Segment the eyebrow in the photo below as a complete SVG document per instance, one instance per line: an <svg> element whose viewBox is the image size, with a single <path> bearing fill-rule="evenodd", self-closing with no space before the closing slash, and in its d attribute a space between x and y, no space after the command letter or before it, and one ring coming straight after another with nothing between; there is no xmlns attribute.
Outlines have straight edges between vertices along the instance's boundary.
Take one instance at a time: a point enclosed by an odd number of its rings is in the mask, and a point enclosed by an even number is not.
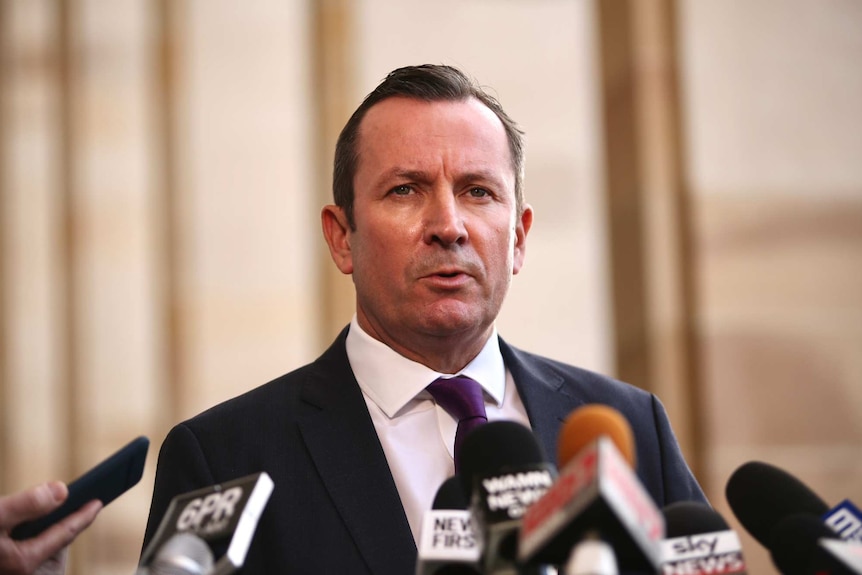
<svg viewBox="0 0 862 575"><path fill-rule="evenodd" d="M381 185L386 182L392 179L401 179L413 181L421 183L427 183L433 179L428 173L422 170L417 170L398 168L394 168L381 175L378 181ZM499 176L497 171L485 170L481 169L467 172L458 176L455 182L461 182L478 181L501 186L505 183L504 179Z"/></svg>
<svg viewBox="0 0 862 575"><path fill-rule="evenodd" d="M411 170L398 168L394 168L383 175L380 179L382 181L386 181L392 179L402 179L414 181L425 182L429 181L431 179L426 172L419 170Z"/></svg>

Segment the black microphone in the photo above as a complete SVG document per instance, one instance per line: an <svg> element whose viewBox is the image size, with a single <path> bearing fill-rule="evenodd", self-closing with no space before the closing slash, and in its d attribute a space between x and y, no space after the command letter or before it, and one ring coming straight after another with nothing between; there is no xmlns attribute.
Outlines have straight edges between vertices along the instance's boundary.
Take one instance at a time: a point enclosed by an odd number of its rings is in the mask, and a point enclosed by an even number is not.
<svg viewBox="0 0 862 575"><path fill-rule="evenodd" d="M844 541L862 544L862 510L858 509L852 502L846 499L831 509L807 486L787 472L768 464L760 462L751 462L742 466L732 475L728 484L728 498L733 497L736 504L755 530L762 534L768 534L774 523L785 515L803 513L818 515L824 523ZM778 491L774 492L771 482L778 482ZM758 539L765 546L765 541ZM768 498L765 502L761 496Z"/></svg>
<svg viewBox="0 0 862 575"><path fill-rule="evenodd" d="M784 569L790 569L793 564L801 565L802 573L862 573L862 547L852 534L841 529L840 534L847 536L848 541L840 541L834 528L844 522L835 523L837 511L846 510L847 502L830 511L826 503L798 479L780 468L761 462L749 462L740 467L729 479L726 490L727 499L735 515L750 533L773 554L773 562L781 561ZM802 553L808 548L805 562L793 553Z"/></svg>
<svg viewBox="0 0 862 575"><path fill-rule="evenodd" d="M477 428L465 438L461 451L460 474L464 491L467 496L483 545L482 569L487 575L516 574L527 568L517 563L517 543L521 519L526 509L541 497L552 483L556 474L554 468L547 460L530 429L514 421L492 421Z"/></svg>
<svg viewBox="0 0 862 575"><path fill-rule="evenodd" d="M202 572L208 575L228 575L242 567L258 522L273 490L273 483L268 473L262 472L179 495L173 498L154 536L142 554L139 573L174 575L172 571L157 571L156 568L169 569L164 558L169 557L175 563L181 563L191 570L174 572L178 575L197 575L195 563L200 564L197 547L192 538L187 537L175 538L179 534L190 534L210 544L227 541L227 551L212 567Z"/></svg>
<svg viewBox="0 0 862 575"><path fill-rule="evenodd" d="M785 575L859 575L862 571L862 545L841 541L836 533L821 521L819 516L807 514L792 514L778 521L771 531L768 546L774 565Z"/></svg>
<svg viewBox="0 0 862 575"><path fill-rule="evenodd" d="M822 516L829 510L827 504L801 481L787 472L775 466L763 462L753 461L740 466L730 477L726 486L726 498L734 514L747 531L764 547L769 548L771 532L778 522L787 516L799 514Z"/></svg>
<svg viewBox="0 0 862 575"><path fill-rule="evenodd" d="M482 575L478 565L481 557L481 545L470 513L467 509L467 500L463 490L460 478L456 475L444 481L438 489L431 510L425 514L418 544L416 575Z"/></svg>
<svg viewBox="0 0 862 575"><path fill-rule="evenodd" d="M680 501L665 506L662 510L665 520L665 540L699 534L723 531L730 529L725 519L709 505L694 501Z"/></svg>
<svg viewBox="0 0 862 575"><path fill-rule="evenodd" d="M708 505L699 502L683 501L668 505L662 511L665 518L666 537L661 546L662 568L665 573L684 573L688 575L705 575L719 573L726 575L743 575L747 573L740 542L736 532L732 530L722 516Z"/></svg>
<svg viewBox="0 0 862 575"><path fill-rule="evenodd" d="M560 463L564 465L558 479L543 497L525 513L521 527L519 557L524 562L563 565L582 542L596 548L592 541L597 539L607 542L613 550L620 570L656 572L660 564L660 542L664 534L664 519L652 499L631 469L634 450L630 425L618 411L604 405L587 405L572 412L564 423L559 440Z"/></svg>
<svg viewBox="0 0 862 575"><path fill-rule="evenodd" d="M462 480L459 475L454 475L443 482L438 489L432 504L432 509L466 510L469 506L469 502L464 491Z"/></svg>

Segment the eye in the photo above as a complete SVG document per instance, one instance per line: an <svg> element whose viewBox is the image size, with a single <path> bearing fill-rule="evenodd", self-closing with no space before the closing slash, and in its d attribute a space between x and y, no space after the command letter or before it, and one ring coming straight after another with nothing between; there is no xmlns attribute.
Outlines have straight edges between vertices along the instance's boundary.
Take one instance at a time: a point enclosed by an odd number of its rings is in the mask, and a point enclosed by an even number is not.
<svg viewBox="0 0 862 575"><path fill-rule="evenodd" d="M473 187L469 191L470 196L476 198L482 198L489 197L491 194L487 189L479 187Z"/></svg>
<svg viewBox="0 0 862 575"><path fill-rule="evenodd" d="M407 185L400 185L390 189L389 193L393 195L402 196L409 195L413 190L411 186Z"/></svg>

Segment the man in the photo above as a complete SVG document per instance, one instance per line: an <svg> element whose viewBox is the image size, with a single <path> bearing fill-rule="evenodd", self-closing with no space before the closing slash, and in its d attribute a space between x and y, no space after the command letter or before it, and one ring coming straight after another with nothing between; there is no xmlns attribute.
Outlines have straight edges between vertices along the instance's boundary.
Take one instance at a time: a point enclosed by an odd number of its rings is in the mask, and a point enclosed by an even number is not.
<svg viewBox="0 0 862 575"><path fill-rule="evenodd" d="M513 276L521 270L534 212L523 200L523 135L498 104L459 71L444 65L396 69L364 101L344 128L337 144L333 185L335 204L322 208L322 227L332 258L341 272L352 275L356 293L356 316L319 360L174 427L161 450L146 541L150 540L171 498L179 493L261 471L270 473L276 485L249 553L244 573L365 573L403 575L414 570L419 523L441 482L452 474L457 423L425 388L440 377L463 375L477 381L488 419L511 419L531 426L547 453L554 453L560 424L572 409L588 402L607 403L623 412L632 424L637 439L640 476L658 504L704 497L682 458L661 404L651 395L613 380L517 350L499 339L493 326Z"/></svg>
<svg viewBox="0 0 862 575"><path fill-rule="evenodd" d="M52 481L28 489L12 495L0 497L0 575L62 575L65 570L68 547L77 536L92 523L103 506L99 500L92 501L33 538L19 541L11 538L9 534L16 525L47 515L61 505L68 498L68 487L60 481Z"/></svg>

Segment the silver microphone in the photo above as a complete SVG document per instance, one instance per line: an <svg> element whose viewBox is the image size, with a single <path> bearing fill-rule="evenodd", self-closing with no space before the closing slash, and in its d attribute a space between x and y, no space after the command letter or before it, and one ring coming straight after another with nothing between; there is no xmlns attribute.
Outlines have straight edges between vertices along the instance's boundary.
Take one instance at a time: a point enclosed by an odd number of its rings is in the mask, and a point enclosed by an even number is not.
<svg viewBox="0 0 862 575"><path fill-rule="evenodd" d="M201 537L189 532L181 532L174 535L158 550L149 567L149 575L206 575L211 572L214 562L214 557L208 545Z"/></svg>

